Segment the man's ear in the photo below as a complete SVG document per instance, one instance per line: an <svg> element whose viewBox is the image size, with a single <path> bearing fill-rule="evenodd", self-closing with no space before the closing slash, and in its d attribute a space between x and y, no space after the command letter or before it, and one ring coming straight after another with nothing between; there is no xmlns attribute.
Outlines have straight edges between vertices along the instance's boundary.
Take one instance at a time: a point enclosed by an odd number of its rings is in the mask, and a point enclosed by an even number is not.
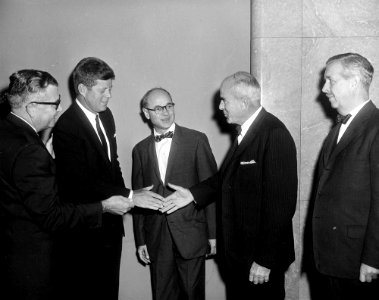
<svg viewBox="0 0 379 300"><path fill-rule="evenodd" d="M85 96L86 93L88 89L87 88L84 84L80 83L78 86L78 90L81 95L84 96Z"/></svg>
<svg viewBox="0 0 379 300"><path fill-rule="evenodd" d="M142 108L142 110L146 118L146 119L150 119L150 116L148 110L146 108Z"/></svg>

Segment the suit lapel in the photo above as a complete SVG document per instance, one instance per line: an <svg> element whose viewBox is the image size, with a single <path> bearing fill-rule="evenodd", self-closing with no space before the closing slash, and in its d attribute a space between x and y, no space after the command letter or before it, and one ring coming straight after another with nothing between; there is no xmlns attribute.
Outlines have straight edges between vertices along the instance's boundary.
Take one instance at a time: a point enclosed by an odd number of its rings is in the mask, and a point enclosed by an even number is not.
<svg viewBox="0 0 379 300"><path fill-rule="evenodd" d="M263 122L268 113L266 111L263 107L261 111L258 115L246 133L239 146L238 144L237 137L235 140L225 159L223 164L221 167L221 174L226 170L230 169L226 167L228 167L231 162L236 160L253 141L256 137L258 132L259 132Z"/></svg>
<svg viewBox="0 0 379 300"><path fill-rule="evenodd" d="M155 147L154 135L151 135L149 140L148 147L148 157L150 157L152 161L153 167L153 171L155 175L162 184L164 183L162 182L159 170L158 161L157 155Z"/></svg>
<svg viewBox="0 0 379 300"><path fill-rule="evenodd" d="M328 161L331 155L333 148L333 144L336 142L338 135L340 127L340 126L337 125L333 127L325 140L325 142L322 151L321 158L323 163L323 167L326 167L328 163Z"/></svg>
<svg viewBox="0 0 379 300"><path fill-rule="evenodd" d="M174 166L175 158L179 149L179 145L181 144L184 137L181 130L180 125L179 127L176 123L175 127L175 131L172 140L169 155L167 165L165 180L165 184L166 184Z"/></svg>
<svg viewBox="0 0 379 300"><path fill-rule="evenodd" d="M109 159L103 149L100 141L95 130L92 126L90 122L82 110L77 104L75 101L72 105L74 106L73 109L78 118L83 125L83 128L86 132L85 136L92 142L94 146L101 155L105 161L106 160L109 164L110 163ZM107 132L106 132L108 139L109 143L110 141L109 136ZM104 124L103 122L104 127L106 127Z"/></svg>

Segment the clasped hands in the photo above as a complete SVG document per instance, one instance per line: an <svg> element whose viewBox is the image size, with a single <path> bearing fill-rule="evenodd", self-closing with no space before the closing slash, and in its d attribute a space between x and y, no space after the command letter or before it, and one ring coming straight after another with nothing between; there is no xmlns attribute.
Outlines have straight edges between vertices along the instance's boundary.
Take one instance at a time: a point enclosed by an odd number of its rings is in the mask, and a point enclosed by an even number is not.
<svg viewBox="0 0 379 300"><path fill-rule="evenodd" d="M163 213L165 213L169 214L187 205L193 201L194 201L194 197L188 189L169 183L168 182L168 186L174 190L176 191L170 195L162 200L162 208L158 209Z"/></svg>
<svg viewBox="0 0 379 300"><path fill-rule="evenodd" d="M189 190L169 183L168 186L175 190L174 193L165 198L151 191L153 185L134 191L132 199L130 199L120 195L111 196L111 197L101 202L103 208L103 212L105 212L117 215L123 215L135 206L148 209L159 210L163 213L170 214L178 209L187 205L194 200L192 195Z"/></svg>
<svg viewBox="0 0 379 300"><path fill-rule="evenodd" d="M135 206L148 209L157 210L163 208L163 197L149 190L153 189L153 185L150 186L143 188L139 190L134 191L131 199L120 195L111 196L111 197L101 202L103 208L103 212L105 212L117 215L123 215Z"/></svg>

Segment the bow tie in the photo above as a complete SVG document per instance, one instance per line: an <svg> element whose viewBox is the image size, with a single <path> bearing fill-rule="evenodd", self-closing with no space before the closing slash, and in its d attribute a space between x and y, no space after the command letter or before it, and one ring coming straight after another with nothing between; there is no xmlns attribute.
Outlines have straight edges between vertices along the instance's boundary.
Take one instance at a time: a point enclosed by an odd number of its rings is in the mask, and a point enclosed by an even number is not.
<svg viewBox="0 0 379 300"><path fill-rule="evenodd" d="M339 114L337 116L337 124L339 123L346 124L351 116L351 114L348 114L344 116Z"/></svg>
<svg viewBox="0 0 379 300"><path fill-rule="evenodd" d="M164 134L154 136L155 142L159 142L163 139L168 138L172 138L174 134L174 132L173 131L169 131Z"/></svg>

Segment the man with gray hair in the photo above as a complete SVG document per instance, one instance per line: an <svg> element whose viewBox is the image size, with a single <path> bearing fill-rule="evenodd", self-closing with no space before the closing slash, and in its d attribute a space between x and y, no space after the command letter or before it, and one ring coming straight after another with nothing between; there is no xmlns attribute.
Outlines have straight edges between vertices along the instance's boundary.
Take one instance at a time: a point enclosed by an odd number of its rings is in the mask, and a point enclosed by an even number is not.
<svg viewBox="0 0 379 300"><path fill-rule="evenodd" d="M177 191L165 199L165 207L160 211L170 213L193 202L199 207L206 205L213 199L209 196L218 192L217 205L220 212L219 229L222 233L221 242L218 243L218 253L225 257L227 269L227 287L232 299L285 299L284 272L295 259L294 250L292 219L296 208L297 190L297 165L295 144L289 132L280 120L265 110L261 105L261 91L258 81L248 72L238 72L224 79L220 88L221 101L219 107L224 113L228 123L237 124L240 132L217 174L202 182L188 189L176 185L168 184Z"/></svg>
<svg viewBox="0 0 379 300"><path fill-rule="evenodd" d="M21 70L11 75L7 96L12 111L0 121L0 283L2 299L27 300L35 299L42 300L54 299L52 274L53 268L52 258L53 242L52 233L63 229L80 228L97 228L101 226L104 212L122 215L130 209L129 201L121 196L114 196L100 202L76 205L70 204L61 204L59 200L55 178L55 163L38 134L45 129L54 126L56 117L61 110L57 81L47 72L35 70Z"/></svg>
<svg viewBox="0 0 379 300"><path fill-rule="evenodd" d="M368 299L370 295L379 295L379 283L376 279L379 273L379 111L369 98L369 88L374 72L374 68L366 58L356 53L346 53L331 57L327 60L324 76L325 82L322 90L329 100L331 105L338 113L336 125L332 129L325 140L320 156L318 167L317 182L312 222L313 238L313 250L316 267L321 274L325 275L331 289L330 299Z"/></svg>

